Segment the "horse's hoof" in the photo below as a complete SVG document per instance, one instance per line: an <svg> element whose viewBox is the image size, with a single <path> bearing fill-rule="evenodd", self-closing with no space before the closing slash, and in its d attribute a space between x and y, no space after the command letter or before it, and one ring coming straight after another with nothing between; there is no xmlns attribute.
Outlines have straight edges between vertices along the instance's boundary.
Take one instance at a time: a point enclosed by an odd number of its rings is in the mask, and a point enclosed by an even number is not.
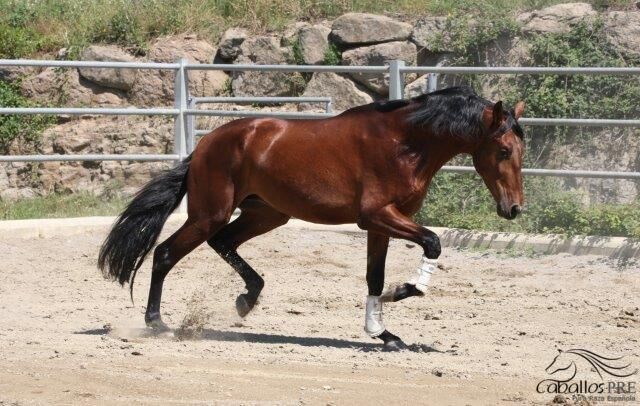
<svg viewBox="0 0 640 406"><path fill-rule="evenodd" d="M388 352L402 351L408 348L406 344L401 340L392 340L384 343L383 351Z"/></svg>
<svg viewBox="0 0 640 406"><path fill-rule="evenodd" d="M163 322L160 318L155 318L157 319L147 320L146 323L147 327L151 328L154 332L161 333L167 332L171 330L170 329L168 325Z"/></svg>
<svg viewBox="0 0 640 406"><path fill-rule="evenodd" d="M246 294L241 294L237 296L236 303L235 302L237 312L240 317L244 318L253 308L253 304L249 304L251 303L247 300Z"/></svg>
<svg viewBox="0 0 640 406"><path fill-rule="evenodd" d="M387 330L386 330L377 337L384 341L384 348L383 346L384 351L399 351L407 348L406 344L398 337L394 335Z"/></svg>

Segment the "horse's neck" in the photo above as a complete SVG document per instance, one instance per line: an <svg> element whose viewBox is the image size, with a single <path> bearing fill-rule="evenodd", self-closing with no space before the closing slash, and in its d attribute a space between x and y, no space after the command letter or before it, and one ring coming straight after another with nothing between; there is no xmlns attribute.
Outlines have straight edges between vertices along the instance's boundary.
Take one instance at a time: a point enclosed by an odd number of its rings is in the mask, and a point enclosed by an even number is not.
<svg viewBox="0 0 640 406"><path fill-rule="evenodd" d="M417 177L427 182L429 182L438 171L449 161L456 156L465 153L472 153L474 146L470 141L460 138L451 136L426 133L420 133L420 130L414 130L409 132L406 141L407 148L416 158L416 166L415 173Z"/></svg>

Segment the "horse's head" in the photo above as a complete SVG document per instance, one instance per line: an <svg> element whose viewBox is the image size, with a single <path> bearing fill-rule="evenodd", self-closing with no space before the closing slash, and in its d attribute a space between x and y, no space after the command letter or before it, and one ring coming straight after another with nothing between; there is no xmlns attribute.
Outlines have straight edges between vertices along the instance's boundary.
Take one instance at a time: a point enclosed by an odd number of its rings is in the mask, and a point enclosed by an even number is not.
<svg viewBox="0 0 640 406"><path fill-rule="evenodd" d="M559 349L558 348L558 354L554 358L550 364L546 367L545 371L551 375L555 374L555 373L569 369L569 368L573 362L568 356L565 356L566 353Z"/></svg>
<svg viewBox="0 0 640 406"><path fill-rule="evenodd" d="M473 155L474 166L483 179L495 200L497 204L497 214L509 220L515 219L522 210L524 199L522 176L521 172L524 152L523 133L517 122L524 110L524 102L517 103L514 110L510 112L503 111L503 103L499 101L493 105L485 107L482 117L482 122L485 128L485 135L481 138L480 142Z"/></svg>

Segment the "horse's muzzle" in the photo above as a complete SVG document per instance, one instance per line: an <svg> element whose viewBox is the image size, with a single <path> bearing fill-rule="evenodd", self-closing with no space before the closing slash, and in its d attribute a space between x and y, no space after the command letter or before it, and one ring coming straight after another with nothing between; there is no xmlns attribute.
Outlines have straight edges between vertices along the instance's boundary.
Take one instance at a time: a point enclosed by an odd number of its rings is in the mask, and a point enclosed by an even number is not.
<svg viewBox="0 0 640 406"><path fill-rule="evenodd" d="M522 211L522 206L518 205L519 204L514 204L509 207L509 209L505 209L500 203L497 207L497 211L498 215L506 219L510 220L514 220Z"/></svg>

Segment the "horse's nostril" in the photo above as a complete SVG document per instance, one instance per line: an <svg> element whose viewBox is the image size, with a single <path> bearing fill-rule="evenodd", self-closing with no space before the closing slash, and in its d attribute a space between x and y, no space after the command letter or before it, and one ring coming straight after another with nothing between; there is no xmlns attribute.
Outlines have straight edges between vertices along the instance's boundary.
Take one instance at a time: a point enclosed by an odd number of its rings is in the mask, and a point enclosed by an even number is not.
<svg viewBox="0 0 640 406"><path fill-rule="evenodd" d="M511 218L515 218L516 216L522 212L522 210L521 206L516 204L511 207L510 215L511 213Z"/></svg>

